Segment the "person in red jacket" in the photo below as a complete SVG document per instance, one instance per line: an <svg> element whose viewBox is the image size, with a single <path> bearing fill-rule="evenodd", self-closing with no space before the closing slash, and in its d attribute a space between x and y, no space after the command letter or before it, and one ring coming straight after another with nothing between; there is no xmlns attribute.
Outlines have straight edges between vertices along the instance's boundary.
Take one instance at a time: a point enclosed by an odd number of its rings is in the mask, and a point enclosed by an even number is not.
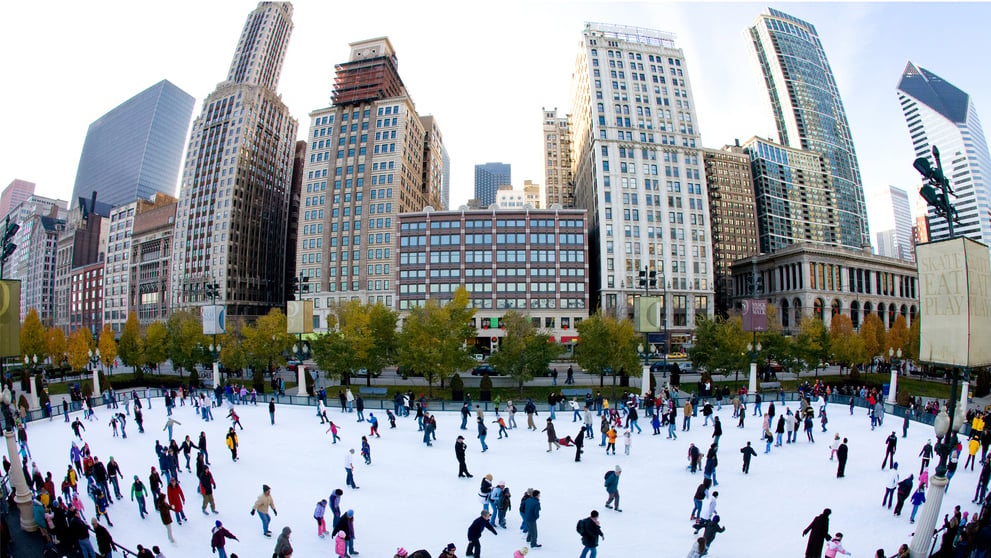
<svg viewBox="0 0 991 558"><path fill-rule="evenodd" d="M167 493L168 501L175 513L177 523L181 525L183 521L187 520L183 510L185 499L184 494L175 477L172 477L167 488Z"/></svg>

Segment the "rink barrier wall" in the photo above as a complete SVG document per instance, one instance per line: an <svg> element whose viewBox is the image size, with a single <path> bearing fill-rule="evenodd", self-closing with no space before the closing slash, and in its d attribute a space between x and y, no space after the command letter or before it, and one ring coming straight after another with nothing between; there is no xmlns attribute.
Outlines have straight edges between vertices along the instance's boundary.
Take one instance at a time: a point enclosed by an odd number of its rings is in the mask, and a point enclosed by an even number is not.
<svg viewBox="0 0 991 558"><path fill-rule="evenodd" d="M914 413L908 408L884 402L885 418L895 417L900 421L894 426L897 431L902 425L901 419L907 414L912 421L932 426L936 415L923 412ZM264 405L273 397L277 404L316 407L318 398L311 396L302 397L294 395L262 394L257 397L257 404ZM827 413L847 412L852 398L855 408L868 410L868 399L834 394L829 397ZM798 403L801 398L801 392L762 393L762 410L766 411L769 403L773 401L777 407ZM122 396L132 397L131 393L137 393L142 400L163 398L166 391L159 388L140 388L117 392L119 401ZM427 409L433 411L460 411L463 402L438 399L426 399ZM373 399L363 399L366 411L396 409L392 399ZM27 412L26 418L28 422L46 419L42 408ZM483 411L494 411L496 403L489 401L473 401L472 405L481 405ZM324 401L328 410L339 409L338 399L329 395ZM687 396L685 391L673 395L677 407L683 406ZM70 413L82 410L85 405L80 401L70 401ZM108 406L103 397L95 397L94 409ZM62 406L54 404L52 420L62 416ZM568 399L559 403L558 408L559 412L569 412ZM539 413L547 410L547 402L535 401ZM203 393L212 401L214 390L200 389L195 394ZM743 396L750 410L754 402L754 394ZM818 417L820 399L813 399L811 403ZM968 435L970 427L968 422L961 431L961 435ZM716 402L714 397L698 398L700 404L705 401ZM723 406L731 406L731 399L723 399ZM577 392L580 388L569 388L561 392ZM597 392L598 388L592 387L582 392ZM642 403L639 408L646 409ZM522 412L522 405L517 406Z"/></svg>

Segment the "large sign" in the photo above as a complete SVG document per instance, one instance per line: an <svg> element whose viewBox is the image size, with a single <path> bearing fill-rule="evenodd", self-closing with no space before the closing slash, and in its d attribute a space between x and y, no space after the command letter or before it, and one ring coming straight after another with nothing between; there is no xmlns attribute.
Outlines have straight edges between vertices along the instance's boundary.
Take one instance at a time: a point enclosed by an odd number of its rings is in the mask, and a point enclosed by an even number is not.
<svg viewBox="0 0 991 558"><path fill-rule="evenodd" d="M661 297L639 296L634 306L634 324L638 333L647 333L658 332L663 329L663 323L661 320L661 314L663 306Z"/></svg>
<svg viewBox="0 0 991 558"><path fill-rule="evenodd" d="M0 284L0 357L20 356L19 340L20 336L20 281L14 280L2 280Z"/></svg>
<svg viewBox="0 0 991 558"><path fill-rule="evenodd" d="M979 367L991 364L991 294L991 257L987 246L969 238L956 238L948 240L918 245L916 251L919 276L921 331L920 360L927 363L965 367Z"/></svg>
<svg viewBox="0 0 991 558"><path fill-rule="evenodd" d="M309 333L313 331L313 300L303 300L301 301L287 301L287 332L291 334L296 334Z"/></svg>
<svg viewBox="0 0 991 558"><path fill-rule="evenodd" d="M763 332L767 331L767 303L765 300L753 299L745 299L741 301L742 311L743 330L746 332Z"/></svg>
<svg viewBox="0 0 991 558"><path fill-rule="evenodd" d="M203 333L207 335L218 334L226 334L226 310L224 305L207 305L202 307Z"/></svg>

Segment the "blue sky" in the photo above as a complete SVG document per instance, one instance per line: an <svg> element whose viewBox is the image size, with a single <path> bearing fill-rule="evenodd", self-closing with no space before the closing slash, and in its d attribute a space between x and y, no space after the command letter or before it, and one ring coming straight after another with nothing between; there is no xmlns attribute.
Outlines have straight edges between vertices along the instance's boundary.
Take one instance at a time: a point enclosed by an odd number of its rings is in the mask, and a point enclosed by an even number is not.
<svg viewBox="0 0 991 558"><path fill-rule="evenodd" d="M349 42L388 35L397 51L402 76L420 113L435 115L452 158L452 207L472 197L473 164L496 161L512 163L514 182L543 182L541 107L568 110L571 73L584 21L599 21L672 31L686 54L704 146L717 147L756 135L775 137L767 99L744 32L767 4L741 3L513 2L483 5L473 2L382 2L348 3L303 0L295 2L294 29L279 89L305 135L308 112L329 105L335 63L346 61ZM90 2L8 2L0 29L0 72L6 77L0 114L6 132L0 136L0 185L17 178L35 181L42 196L69 197L87 125L117 104L165 77L197 98L195 113L200 112L202 100L224 78L244 20L257 3L249 1L152 3L98 0ZM984 58L991 48L986 22L991 21L991 5L984 3L780 3L772 5L816 25L842 94L858 154L867 196L890 184L913 190L918 186L908 134L895 95L895 87L907 60L927 68L971 94L986 119L991 109L991 74Z"/></svg>

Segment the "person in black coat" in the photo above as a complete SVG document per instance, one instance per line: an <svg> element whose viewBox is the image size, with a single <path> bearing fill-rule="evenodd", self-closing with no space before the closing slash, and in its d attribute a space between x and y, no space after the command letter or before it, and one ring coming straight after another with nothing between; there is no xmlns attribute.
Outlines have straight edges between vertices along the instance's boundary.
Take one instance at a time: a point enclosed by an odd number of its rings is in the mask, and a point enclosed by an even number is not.
<svg viewBox="0 0 991 558"><path fill-rule="evenodd" d="M582 544L586 550L590 549L594 550L597 546L600 538L604 539L604 534L599 523L597 510L593 510L588 517L583 520L580 532ZM586 553L583 550L583 555Z"/></svg>
<svg viewBox="0 0 991 558"><path fill-rule="evenodd" d="M910 474L910 475L897 484L897 500L894 511L894 515L899 516L905 501L911 493L912 491L914 479L914 475Z"/></svg>
<svg viewBox="0 0 991 558"><path fill-rule="evenodd" d="M455 446L456 457L459 464L459 470L458 477L461 478L467 477L472 479L472 475L468 472L466 464L466 445L463 436L458 436Z"/></svg>
<svg viewBox="0 0 991 558"><path fill-rule="evenodd" d="M837 474L837 478L840 478L844 477L845 467L847 461L848 453L847 438L844 438L837 450L837 459L838 463Z"/></svg>
<svg viewBox="0 0 991 558"><path fill-rule="evenodd" d="M480 538L484 529L490 530L493 534L498 535L498 533L490 522L491 513L487 510L483 510L478 518L475 519L469 527L467 533L468 541L468 545L466 549L466 556L474 556L474 558L480 558L481 545L480 544Z"/></svg>
<svg viewBox="0 0 991 558"><path fill-rule="evenodd" d="M574 440L576 451L575 461L580 463L581 459L581 455L583 451L583 447L586 431L586 427L582 426L578 434Z"/></svg>
<svg viewBox="0 0 991 558"><path fill-rule="evenodd" d="M110 556L113 549L113 544L114 542L108 530L101 524L100 524L95 517L91 519L92 529L97 541L97 549L101 556Z"/></svg>
<svg viewBox="0 0 991 558"><path fill-rule="evenodd" d="M743 455L743 464L742 471L744 474L748 474L751 460L751 458L757 455L755 451L751 446L751 442L748 441L745 447L740 450Z"/></svg>
<svg viewBox="0 0 991 558"><path fill-rule="evenodd" d="M810 524L803 531L803 536L809 535L805 558L821 558L824 543L830 541L832 537L829 530L829 517L831 510L827 507L820 515L816 516Z"/></svg>

